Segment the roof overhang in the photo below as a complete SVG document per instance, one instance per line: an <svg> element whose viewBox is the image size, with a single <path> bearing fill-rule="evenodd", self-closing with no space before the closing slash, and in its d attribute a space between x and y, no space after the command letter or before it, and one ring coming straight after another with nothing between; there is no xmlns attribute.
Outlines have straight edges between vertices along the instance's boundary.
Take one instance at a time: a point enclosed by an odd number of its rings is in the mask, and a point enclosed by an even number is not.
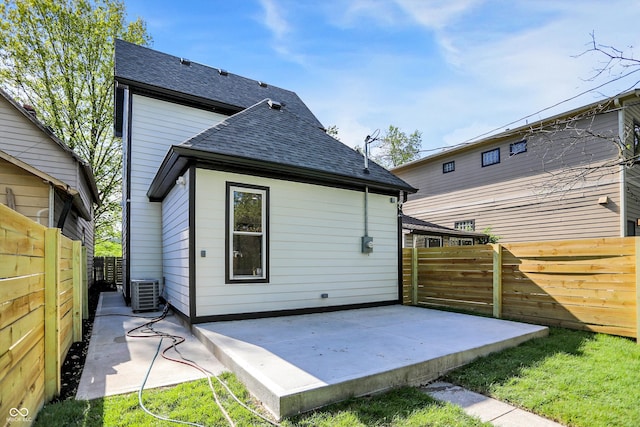
<svg viewBox="0 0 640 427"><path fill-rule="evenodd" d="M447 228L437 227L424 226L420 225L406 224L403 223L403 229L408 230L416 234L443 235L463 237L476 238L485 238L488 236L486 234L477 232L471 232Z"/></svg>
<svg viewBox="0 0 640 427"><path fill-rule="evenodd" d="M81 217L88 221L92 220L90 212L86 208L77 189L73 188L56 178L51 176L44 172L0 150L0 158L24 170L41 179L72 198L72 202Z"/></svg>
<svg viewBox="0 0 640 427"><path fill-rule="evenodd" d="M367 187L370 192L385 194L397 195L401 192L412 193L418 191L410 186L400 188L394 185L347 176L339 175L313 169L309 169L264 161L257 159L225 155L174 144L166 155L148 190L147 195L151 201L162 201L173 187L177 178L184 173L188 166L194 164L199 167L252 175L276 178L340 188L361 190Z"/></svg>

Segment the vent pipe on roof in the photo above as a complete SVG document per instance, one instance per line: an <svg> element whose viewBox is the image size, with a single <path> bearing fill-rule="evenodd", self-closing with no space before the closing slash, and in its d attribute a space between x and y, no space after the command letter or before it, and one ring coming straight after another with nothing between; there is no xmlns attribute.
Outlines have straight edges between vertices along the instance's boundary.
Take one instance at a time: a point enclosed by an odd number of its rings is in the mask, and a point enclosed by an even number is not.
<svg viewBox="0 0 640 427"><path fill-rule="evenodd" d="M180 63L183 65L189 66L191 65L191 61L188 59L184 58L180 58Z"/></svg>
<svg viewBox="0 0 640 427"><path fill-rule="evenodd" d="M268 86L267 83L259 81L258 83L260 87L266 88Z"/></svg>
<svg viewBox="0 0 640 427"><path fill-rule="evenodd" d="M227 76L228 74L228 72L226 70L222 69L218 69L218 73L222 76Z"/></svg>
<svg viewBox="0 0 640 427"><path fill-rule="evenodd" d="M369 154L369 145L377 140L378 140L379 131L380 132L378 128L375 132L374 130L373 136L367 135L364 141L364 172L368 174L369 172L368 166Z"/></svg>

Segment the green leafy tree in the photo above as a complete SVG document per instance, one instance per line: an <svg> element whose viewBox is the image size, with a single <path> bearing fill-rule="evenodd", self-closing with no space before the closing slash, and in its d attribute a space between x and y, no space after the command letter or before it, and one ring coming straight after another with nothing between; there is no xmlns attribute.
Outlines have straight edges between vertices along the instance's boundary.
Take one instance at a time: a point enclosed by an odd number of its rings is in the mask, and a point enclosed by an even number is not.
<svg viewBox="0 0 640 427"><path fill-rule="evenodd" d="M122 177L121 169L122 155L121 141L113 136L113 97L114 39L119 38L135 43L146 45L150 42L145 23L140 19L127 23L124 3L117 0L4 0L0 5L0 84L16 98L35 107L39 119L54 129L55 133L92 166L102 203L95 211L96 242L110 240L118 235L117 227L121 216L120 206Z"/></svg>
<svg viewBox="0 0 640 427"><path fill-rule="evenodd" d="M390 125L384 136L380 140L381 142L376 153L372 156L375 161L386 168L392 168L416 159L418 158L422 142L421 132L416 130L409 135L402 131L397 126Z"/></svg>
<svg viewBox="0 0 640 427"><path fill-rule="evenodd" d="M339 141L340 141L339 135L339 128L336 126L338 125L331 125L325 130L327 134L331 136L335 139Z"/></svg>

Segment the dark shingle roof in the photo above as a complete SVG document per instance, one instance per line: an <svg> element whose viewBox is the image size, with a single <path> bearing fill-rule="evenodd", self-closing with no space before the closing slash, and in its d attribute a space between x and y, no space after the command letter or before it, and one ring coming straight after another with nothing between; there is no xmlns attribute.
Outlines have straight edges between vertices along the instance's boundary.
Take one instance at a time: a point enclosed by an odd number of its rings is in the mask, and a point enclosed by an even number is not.
<svg viewBox="0 0 640 427"><path fill-rule="evenodd" d="M152 91L168 93L178 98L197 100L232 111L240 111L266 98L272 99L286 105L289 109L318 128L323 126L295 92L266 84L231 73L221 73L219 69L192 62L185 66L180 58L121 40L115 40L115 79L120 82Z"/></svg>
<svg viewBox="0 0 640 427"><path fill-rule="evenodd" d="M275 171L286 174L294 178L310 178L319 182L360 187L367 185L373 190L416 192L414 188L382 167L371 161L369 163L369 173L364 172L364 161L362 155L329 135L309 121L294 114L288 106L276 109L270 107L270 100L263 100L255 105L230 117L209 129L172 148L174 155L214 161L238 167L250 167L254 170ZM171 152L165 160L152 185L149 194L153 198L161 198L168 188L160 189L160 182L169 171L165 169L171 162ZM166 184L172 183L167 179Z"/></svg>

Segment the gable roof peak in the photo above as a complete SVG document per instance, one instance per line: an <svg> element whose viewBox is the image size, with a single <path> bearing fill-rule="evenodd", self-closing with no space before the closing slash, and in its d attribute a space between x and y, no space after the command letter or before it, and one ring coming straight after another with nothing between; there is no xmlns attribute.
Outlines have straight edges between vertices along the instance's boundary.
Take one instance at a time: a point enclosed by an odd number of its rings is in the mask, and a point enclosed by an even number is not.
<svg viewBox="0 0 640 427"><path fill-rule="evenodd" d="M298 114L321 125L319 121L295 92L229 72L221 68L216 68L201 64L191 60L157 51L143 46L117 39L115 43L115 81L149 92L178 100L194 101L200 104L208 105L230 114L245 109L266 98L272 99L283 105L286 104Z"/></svg>

